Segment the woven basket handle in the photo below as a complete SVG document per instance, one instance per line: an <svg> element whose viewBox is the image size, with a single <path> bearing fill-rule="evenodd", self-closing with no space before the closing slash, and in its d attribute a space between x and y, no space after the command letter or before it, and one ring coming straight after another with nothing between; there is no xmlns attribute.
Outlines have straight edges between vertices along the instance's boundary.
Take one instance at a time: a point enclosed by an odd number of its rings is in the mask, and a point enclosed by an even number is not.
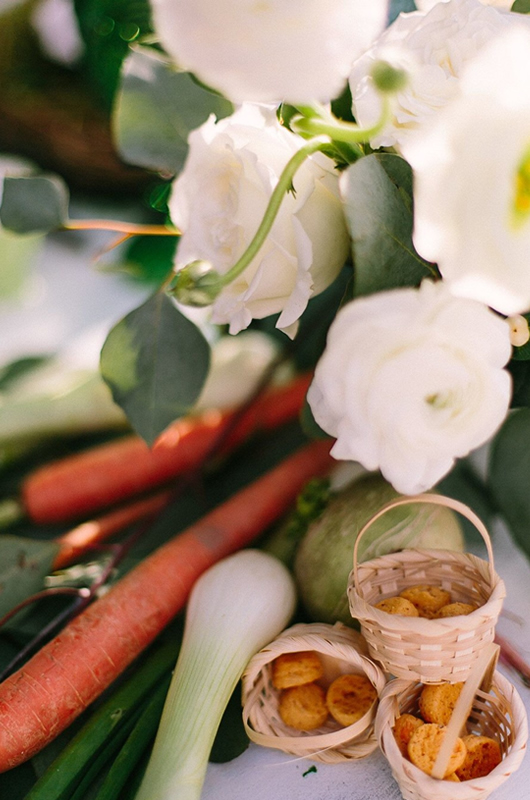
<svg viewBox="0 0 530 800"><path fill-rule="evenodd" d="M361 529L355 541L353 553L353 568L355 584L359 585L358 574L358 549L361 538L373 523L391 509L400 506L415 503L425 503L442 505L460 513L472 523L481 535L485 543L488 555L490 579L490 586L495 585L494 559L490 536L485 526L478 516L465 504L452 498L432 493L426 493L419 495L399 497L389 502L379 509L365 524Z"/></svg>
<svg viewBox="0 0 530 800"><path fill-rule="evenodd" d="M431 772L431 776L438 779L443 779L457 739L461 734L463 728L469 716L477 690L481 688L486 692L490 690L493 675L498 658L500 649L498 645L491 642L486 645L473 665L469 675L456 702L441 745Z"/></svg>

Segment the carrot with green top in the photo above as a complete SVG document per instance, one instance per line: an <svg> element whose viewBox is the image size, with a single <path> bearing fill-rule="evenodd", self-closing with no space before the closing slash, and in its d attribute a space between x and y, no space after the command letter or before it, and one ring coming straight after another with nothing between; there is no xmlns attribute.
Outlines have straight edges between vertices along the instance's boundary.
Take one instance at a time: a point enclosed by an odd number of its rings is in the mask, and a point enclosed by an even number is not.
<svg viewBox="0 0 530 800"><path fill-rule="evenodd" d="M161 485L199 466L209 454L217 441L226 436L223 447L225 453L240 444L254 432L272 430L293 419L300 413L312 377L305 373L284 386L269 389L259 396L239 418L236 411L222 412L213 410L194 417L181 418L168 428L151 448L137 435L129 435L69 457L42 466L26 477L21 486L22 506L27 516L37 524L57 523L79 518Z"/></svg>
<svg viewBox="0 0 530 800"><path fill-rule="evenodd" d="M115 680L132 661L145 649L184 606L195 580L210 566L231 553L246 546L291 507L301 489L310 478L327 473L331 467L330 442L318 441L303 447L150 555L70 623L22 667L0 685L0 771L5 771L29 759L62 731Z"/></svg>

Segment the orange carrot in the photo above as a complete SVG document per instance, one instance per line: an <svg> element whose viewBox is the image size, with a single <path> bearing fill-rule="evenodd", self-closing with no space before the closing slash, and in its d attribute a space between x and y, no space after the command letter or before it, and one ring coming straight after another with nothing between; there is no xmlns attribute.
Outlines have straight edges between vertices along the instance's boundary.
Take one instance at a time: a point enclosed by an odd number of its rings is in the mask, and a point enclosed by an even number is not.
<svg viewBox="0 0 530 800"><path fill-rule="evenodd" d="M226 433L225 449L234 448L255 431L273 429L296 417L300 411L312 376L304 374L285 386L268 390L254 402L239 420L234 412L209 411L195 417L186 417L177 421L164 432L151 450L141 437L133 435L122 438L43 466L26 477L21 486L22 503L26 514L37 524L56 523L78 518L164 483L200 465L220 436Z"/></svg>
<svg viewBox="0 0 530 800"><path fill-rule="evenodd" d="M326 474L332 465L329 442L317 441L302 448L149 556L70 623L22 667L0 685L0 773L30 758L63 730L143 651L182 608L196 579L215 562L250 543L271 524L290 508L299 492L311 477Z"/></svg>
<svg viewBox="0 0 530 800"><path fill-rule="evenodd" d="M54 540L61 546L53 562L53 570L61 569L80 556L85 554L88 549L109 538L114 534L121 531L128 526L153 515L162 510L170 501L174 495L173 491L168 489L138 500L111 511L106 514L84 522Z"/></svg>

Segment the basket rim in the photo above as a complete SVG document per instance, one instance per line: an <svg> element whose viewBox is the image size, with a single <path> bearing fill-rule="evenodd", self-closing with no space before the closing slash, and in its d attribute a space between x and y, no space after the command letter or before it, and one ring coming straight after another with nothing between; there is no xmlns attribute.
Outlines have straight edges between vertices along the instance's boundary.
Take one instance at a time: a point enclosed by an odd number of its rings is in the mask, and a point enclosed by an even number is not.
<svg viewBox="0 0 530 800"><path fill-rule="evenodd" d="M491 687L499 689L506 698L510 694L513 716L518 718L519 723L514 732L514 740L501 762L486 776L457 783L448 783L448 799L463 800L473 792L488 790L492 792L520 766L525 754L528 737L528 722L525 706L515 686L499 671L495 670ZM380 748L392 769L403 772L405 763L407 773L412 776L426 788L438 789L444 782L424 772L402 755L393 734L389 714L382 720L386 703L379 704L375 724L375 732ZM388 683L382 695L382 700L395 697L412 685L418 684L421 682L401 679L394 679Z"/></svg>
<svg viewBox="0 0 530 800"><path fill-rule="evenodd" d="M298 623L286 629L251 658L242 676L242 713L244 727L250 739L256 743L304 756L314 756L325 750L339 752L344 749L359 747L371 751L378 746L373 729L380 696L386 685L386 677L380 666L369 657L364 637L357 631L339 622L333 624L316 622L312 623ZM351 666L365 674L376 690L377 697L363 716L351 725L322 733L306 733L297 735L266 733L254 727L251 718L253 708L262 694L265 668L281 653L312 649L333 658L329 651L329 646L338 648L336 659L342 661L351 660ZM322 638L323 651L318 649L318 636ZM354 741L364 734L371 740Z"/></svg>
<svg viewBox="0 0 530 800"><path fill-rule="evenodd" d="M359 532L354 543L353 556L353 569L354 583L358 584L358 553L360 541L372 524L390 510L394 508L415 503L441 505L456 511L469 520L475 527L484 541L487 550L490 579L490 586L493 587L498 576L495 572L493 550L490 536L486 527L482 521L472 509L464 503L449 497L431 492L408 496L401 496L386 503L368 519Z"/></svg>
<svg viewBox="0 0 530 800"><path fill-rule="evenodd" d="M364 620L371 619L381 627L398 632L409 626L410 630L429 638L436 637L455 627L455 620L458 620L458 627L464 631L469 631L476 628L479 618L497 616L506 594L506 587L504 581L496 572L494 582L489 586L490 594L486 602L468 614L451 617L429 619L421 617L394 615L377 608L366 600L362 593L363 581L358 578L352 568L348 582L347 591L351 613L362 625ZM380 556L361 563L360 568L376 568L380 565L384 566L389 560L399 561L401 556L404 562L408 553L414 553L427 558L468 563L477 568L488 563L471 553L461 553L440 549L410 548L401 551ZM353 613L354 608L357 613Z"/></svg>

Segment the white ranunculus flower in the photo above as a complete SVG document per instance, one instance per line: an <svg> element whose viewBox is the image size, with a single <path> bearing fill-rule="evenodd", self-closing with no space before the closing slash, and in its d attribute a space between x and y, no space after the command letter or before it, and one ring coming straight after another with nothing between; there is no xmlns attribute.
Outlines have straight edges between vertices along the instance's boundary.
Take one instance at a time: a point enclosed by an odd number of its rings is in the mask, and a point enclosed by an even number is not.
<svg viewBox="0 0 530 800"><path fill-rule="evenodd" d="M484 5L488 5L507 10L510 10L513 4L514 0L480 0ZM421 11L428 11L438 3L441 2L447 2L447 0L415 0L416 8Z"/></svg>
<svg viewBox="0 0 530 800"><path fill-rule="evenodd" d="M235 114L216 123L213 118L191 133L189 140L190 149L184 169L174 182L169 202L171 219L183 232L177 251L176 271L196 260L208 261L221 274L228 272L245 250L259 227L272 192L286 163L305 141L279 124L274 113L256 106L243 105ZM285 196L272 228L262 248L241 275L224 289L213 303L211 320L217 324L229 324L231 334L248 327L250 320L281 312L277 326L294 336L299 318L311 297L323 291L337 276L349 253L349 239L338 190L338 178L331 160L319 153L305 161L294 176L294 191Z"/></svg>
<svg viewBox="0 0 530 800"><path fill-rule="evenodd" d="M344 87L353 60L367 48L384 27L388 8L387 0L151 0L155 30L164 48L180 67L196 74L202 81L216 89L235 102L271 102L287 101L298 104L332 100Z"/></svg>
<svg viewBox="0 0 530 800"><path fill-rule="evenodd" d="M507 315L527 312L530 307L530 34L526 29L507 32L488 45L468 68L462 79L459 95L438 116L435 122L406 152L414 171L414 245L425 259L437 262L444 279L455 294L476 299Z"/></svg>
<svg viewBox="0 0 530 800"><path fill-rule="evenodd" d="M388 58L406 68L409 74L408 84L392 98L393 105L391 119L382 131L371 140L372 147L392 146L406 154L406 146L411 137L425 126L457 93L461 75L466 66L481 50L484 46L502 31L523 24L530 26L530 20L519 14L504 11L483 5L479 0L451 0L435 4L431 11L403 13L382 34L370 49L355 62L350 77L354 113L361 126L368 127L379 118L381 111L381 99L374 87L370 72L376 60Z"/></svg>
<svg viewBox="0 0 530 800"><path fill-rule="evenodd" d="M456 458L465 456L490 438L503 421L508 411L511 394L511 379L504 366L510 358L511 350L508 323L479 302L454 297L442 282L424 281L419 289L409 288L391 290L355 300L343 307L330 327L326 349L317 365L308 400L317 423L336 440L331 452L338 459L357 460L368 470L380 469L385 478L401 493L412 494L429 489L450 470Z"/></svg>

